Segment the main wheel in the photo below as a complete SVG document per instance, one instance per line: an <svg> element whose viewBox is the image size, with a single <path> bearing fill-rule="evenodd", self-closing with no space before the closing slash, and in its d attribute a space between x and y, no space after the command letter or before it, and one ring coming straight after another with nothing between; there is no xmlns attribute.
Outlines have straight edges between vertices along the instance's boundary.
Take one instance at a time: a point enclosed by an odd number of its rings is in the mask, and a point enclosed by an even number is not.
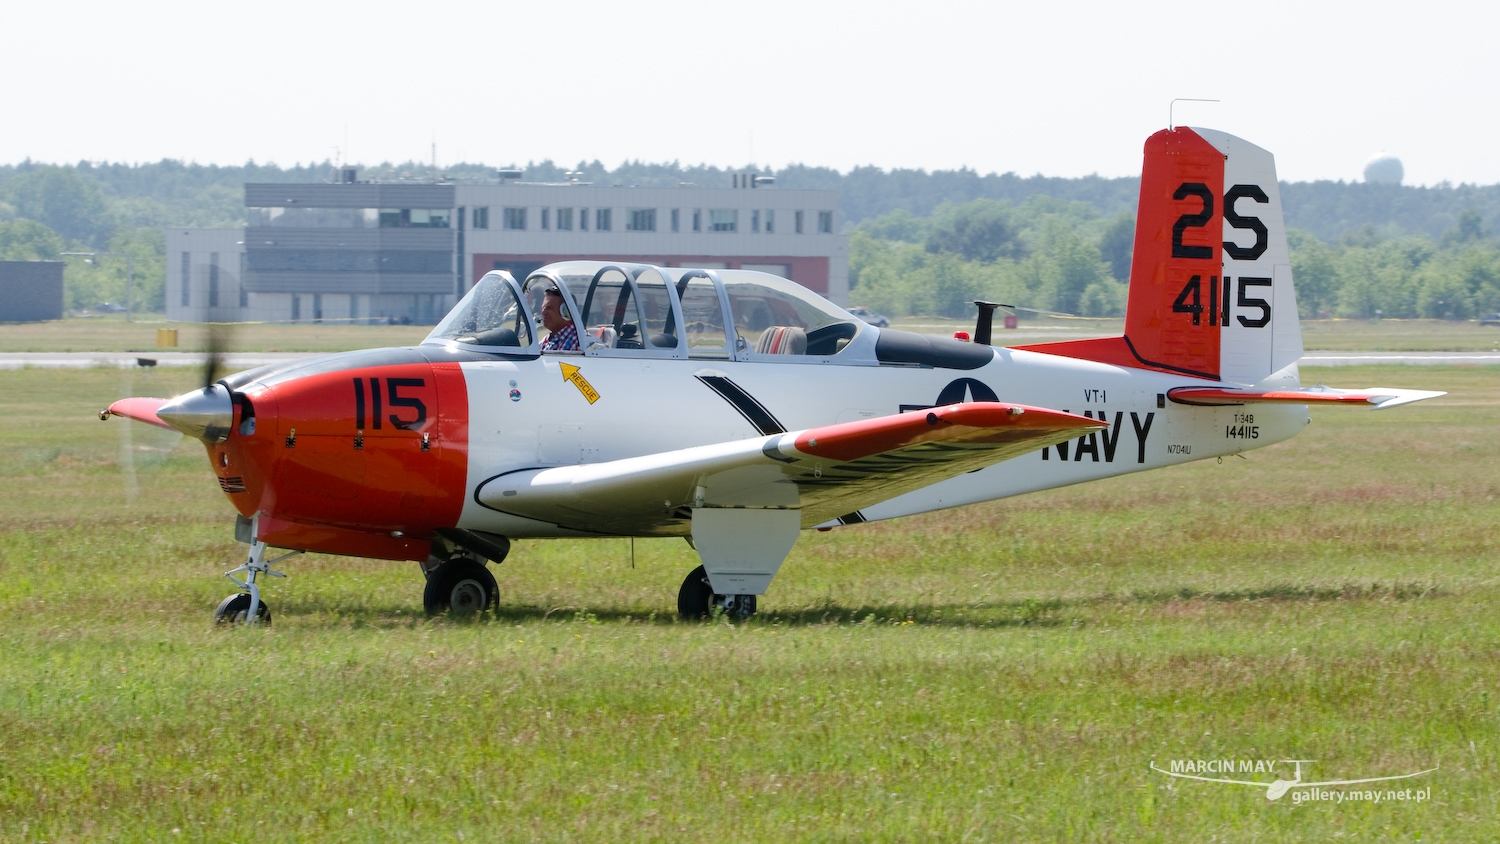
<svg viewBox="0 0 1500 844"><path fill-rule="evenodd" d="M498 588L495 580L484 564L469 558L460 557L446 561L429 574L424 593L424 608L429 615L436 615L448 612L454 616L468 616L484 612L494 604L498 593Z"/></svg>
<svg viewBox="0 0 1500 844"><path fill-rule="evenodd" d="M678 598L678 610L681 617L688 620L698 620L709 616L713 606L714 595L704 566L699 566L688 574L680 588Z"/></svg>
<svg viewBox="0 0 1500 844"><path fill-rule="evenodd" d="M727 596L714 593L704 566L699 566L686 577L680 588L678 598L678 610L681 617L688 620L696 620L711 617L716 607L734 620L743 620L755 614L757 607L756 595L741 595Z"/></svg>
<svg viewBox="0 0 1500 844"><path fill-rule="evenodd" d="M246 622L252 597L247 593L236 593L225 598L218 606L214 613L215 625L234 624L241 624ZM261 600L256 614L258 623L268 625L271 620L271 614L265 602Z"/></svg>

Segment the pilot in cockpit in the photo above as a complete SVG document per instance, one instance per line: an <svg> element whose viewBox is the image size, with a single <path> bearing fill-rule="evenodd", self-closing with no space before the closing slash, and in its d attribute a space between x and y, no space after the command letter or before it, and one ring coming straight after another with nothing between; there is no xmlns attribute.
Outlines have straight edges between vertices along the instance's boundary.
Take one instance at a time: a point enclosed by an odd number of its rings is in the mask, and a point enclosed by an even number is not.
<svg viewBox="0 0 1500 844"><path fill-rule="evenodd" d="M540 312L540 322L550 332L541 345L542 351L578 351L580 348L578 335L560 290L555 286L550 286L545 291L544 298Z"/></svg>

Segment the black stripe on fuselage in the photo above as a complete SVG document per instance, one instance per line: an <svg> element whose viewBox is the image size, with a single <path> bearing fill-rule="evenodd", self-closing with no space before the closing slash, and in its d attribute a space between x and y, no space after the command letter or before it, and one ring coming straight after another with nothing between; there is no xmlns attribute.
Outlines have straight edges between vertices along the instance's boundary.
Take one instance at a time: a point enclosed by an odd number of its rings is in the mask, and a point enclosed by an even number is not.
<svg viewBox="0 0 1500 844"><path fill-rule="evenodd" d="M710 375L698 375L697 378L727 401L763 435L784 433L788 430L761 403L726 376Z"/></svg>

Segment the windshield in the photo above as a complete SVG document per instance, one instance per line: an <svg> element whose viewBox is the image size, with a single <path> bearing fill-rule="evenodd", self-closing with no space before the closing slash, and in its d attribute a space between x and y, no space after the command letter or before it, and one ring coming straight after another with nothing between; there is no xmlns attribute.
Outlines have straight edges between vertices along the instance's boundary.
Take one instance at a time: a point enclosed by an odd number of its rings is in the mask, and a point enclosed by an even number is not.
<svg viewBox="0 0 1500 844"><path fill-rule="evenodd" d="M532 346L531 331L509 279L497 273L490 273L481 280L428 336L426 342L450 341L474 345L522 348Z"/></svg>

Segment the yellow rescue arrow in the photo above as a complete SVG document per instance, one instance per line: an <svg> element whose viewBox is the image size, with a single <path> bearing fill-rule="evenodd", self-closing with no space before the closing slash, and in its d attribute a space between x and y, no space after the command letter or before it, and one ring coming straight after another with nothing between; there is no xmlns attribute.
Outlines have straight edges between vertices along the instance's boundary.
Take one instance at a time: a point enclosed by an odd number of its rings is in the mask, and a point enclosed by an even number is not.
<svg viewBox="0 0 1500 844"><path fill-rule="evenodd" d="M579 367L565 363L560 363L561 370L563 379L573 384L590 405L599 400L600 395L582 375Z"/></svg>

